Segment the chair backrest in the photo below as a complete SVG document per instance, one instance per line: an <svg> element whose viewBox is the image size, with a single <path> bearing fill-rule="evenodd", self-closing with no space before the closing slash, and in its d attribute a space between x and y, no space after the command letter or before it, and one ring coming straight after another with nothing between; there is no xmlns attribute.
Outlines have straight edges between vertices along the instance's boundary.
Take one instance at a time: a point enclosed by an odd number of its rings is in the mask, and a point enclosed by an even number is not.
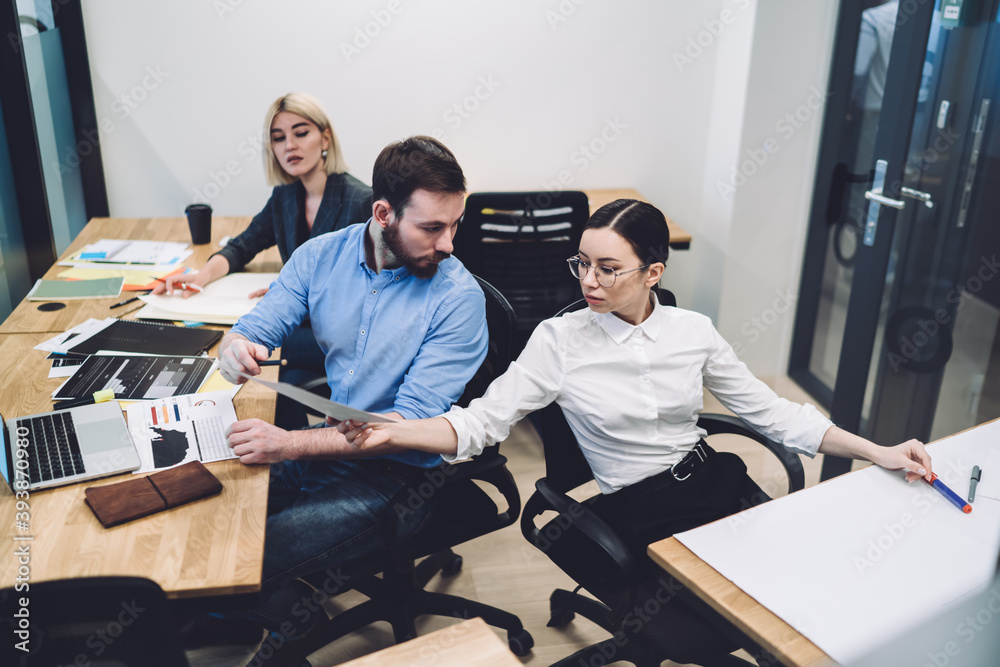
<svg viewBox="0 0 1000 667"><path fill-rule="evenodd" d="M454 545L515 523L520 512L521 502L514 480L504 465L506 460L495 446L488 447L471 462L455 464L445 469L448 473L447 482L436 486L439 501L432 520L420 531L406 542L406 550L409 556L418 557L447 545ZM486 297L486 315L490 341L486 357L472 379L467 383L465 391L457 404L464 407L483 394L493 380L506 371L511 359L511 346L516 315L502 294L482 278L475 276ZM506 510L501 511L497 503L471 480L475 478L491 484L507 502ZM474 472L470 478L466 477L466 470L457 470L464 466Z"/></svg>
<svg viewBox="0 0 1000 667"><path fill-rule="evenodd" d="M4 653L11 656L11 660L0 660L5 665L49 667L53 665L108 664L132 667L179 667L188 665L165 594L158 585L148 579L133 577L98 577L31 583L29 592L18 592L13 589L0 590L0 605L5 621L18 629L20 598L29 599L27 625L30 633L28 654L17 650L7 653L12 644L22 640L14 633L6 631Z"/></svg>
<svg viewBox="0 0 1000 667"><path fill-rule="evenodd" d="M491 382L505 372L511 361L513 332L516 324L516 315L510 304L502 294L486 280L474 275L484 294L486 301L486 317L489 336L489 342L486 357L473 377L467 384L464 393L456 403L464 408L474 399L482 395Z"/></svg>
<svg viewBox="0 0 1000 667"><path fill-rule="evenodd" d="M566 268L565 259L577 253L579 240L589 213L589 202L585 193L577 191L538 192L474 193L469 196L461 228L455 239L454 253L469 269L489 282L502 292L517 313L519 334L515 343L515 353L519 351L531 330L555 310L569 303L579 295L579 283Z"/></svg>

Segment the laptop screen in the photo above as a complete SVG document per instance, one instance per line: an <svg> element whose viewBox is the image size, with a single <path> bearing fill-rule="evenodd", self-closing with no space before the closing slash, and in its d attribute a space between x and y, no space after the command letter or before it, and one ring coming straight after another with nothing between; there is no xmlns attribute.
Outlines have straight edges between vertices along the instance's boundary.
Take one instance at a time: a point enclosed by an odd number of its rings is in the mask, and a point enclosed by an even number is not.
<svg viewBox="0 0 1000 667"><path fill-rule="evenodd" d="M12 480L11 475L11 467L13 463L11 459L12 454L10 445L7 441L7 431L6 424L0 414L0 452L2 452L2 456L0 456L0 473L5 481L10 485Z"/></svg>

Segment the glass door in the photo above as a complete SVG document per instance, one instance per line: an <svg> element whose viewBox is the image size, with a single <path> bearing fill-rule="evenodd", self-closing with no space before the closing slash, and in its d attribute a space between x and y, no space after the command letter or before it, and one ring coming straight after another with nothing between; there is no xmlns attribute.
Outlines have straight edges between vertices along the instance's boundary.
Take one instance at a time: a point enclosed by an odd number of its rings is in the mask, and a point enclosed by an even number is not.
<svg viewBox="0 0 1000 667"><path fill-rule="evenodd" d="M827 111L810 234L797 315L790 374L829 407L835 423L888 446L912 437L928 440L978 423L988 411L989 377L997 318L985 286L972 290L984 278L971 275L996 247L996 226L982 213L1000 184L990 171L996 109L991 103L997 84L996 2L887 3L868 6L844 3L837 44L852 57L836 55L832 79L833 97ZM849 470L850 462L829 457L824 463L823 478Z"/></svg>

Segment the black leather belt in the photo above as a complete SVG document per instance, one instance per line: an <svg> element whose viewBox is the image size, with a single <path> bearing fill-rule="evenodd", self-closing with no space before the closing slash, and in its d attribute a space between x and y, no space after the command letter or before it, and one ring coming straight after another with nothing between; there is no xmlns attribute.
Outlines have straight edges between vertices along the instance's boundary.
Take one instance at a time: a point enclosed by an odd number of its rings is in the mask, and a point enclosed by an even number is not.
<svg viewBox="0 0 1000 667"><path fill-rule="evenodd" d="M683 459L664 471L623 488L607 496L617 501L628 502L673 484L685 481L716 453L704 440L700 440L694 447Z"/></svg>

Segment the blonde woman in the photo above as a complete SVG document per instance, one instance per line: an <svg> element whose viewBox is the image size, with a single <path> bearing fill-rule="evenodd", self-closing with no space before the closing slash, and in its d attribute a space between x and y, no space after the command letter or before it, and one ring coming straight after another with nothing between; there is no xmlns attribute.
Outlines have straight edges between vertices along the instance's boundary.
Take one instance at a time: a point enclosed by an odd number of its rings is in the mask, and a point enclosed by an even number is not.
<svg viewBox="0 0 1000 667"><path fill-rule="evenodd" d="M272 195L262 211L253 218L247 229L210 258L198 272L183 276L184 284L202 287L230 273L239 271L260 252L277 244L282 262L286 263L293 251L311 238L369 219L372 212L372 189L349 173L336 135L319 102L312 95L291 93L278 98L268 109L264 125L264 163L269 184L275 186ZM282 357L289 365L281 371L281 380L295 383L308 378L310 373L324 373L324 356L317 343L307 320L289 336L282 348ZM306 426L305 411L292 401L279 400L278 424L288 429ZM174 294L175 279L168 278L167 282L158 286L153 293ZM179 294L186 299L195 293L178 287ZM263 296L265 289L250 293L250 297Z"/></svg>

